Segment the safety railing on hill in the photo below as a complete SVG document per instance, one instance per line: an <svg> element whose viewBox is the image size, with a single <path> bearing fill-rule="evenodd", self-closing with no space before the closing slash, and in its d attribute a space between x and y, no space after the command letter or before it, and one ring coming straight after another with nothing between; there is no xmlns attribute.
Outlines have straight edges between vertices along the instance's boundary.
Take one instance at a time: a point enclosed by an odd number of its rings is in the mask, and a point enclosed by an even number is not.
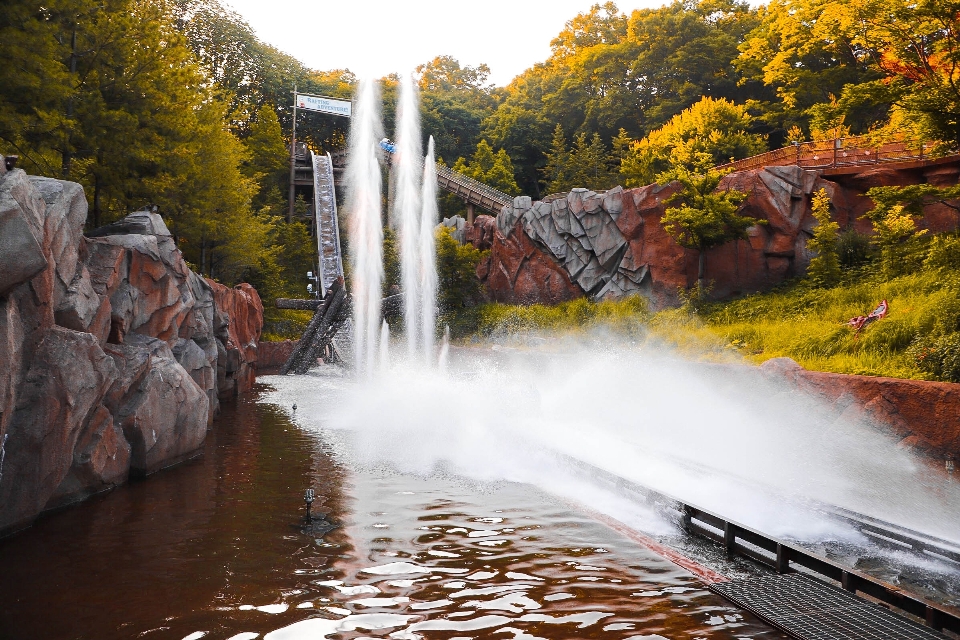
<svg viewBox="0 0 960 640"><path fill-rule="evenodd" d="M794 165L812 169L825 169L869 165L890 162L921 161L931 158L931 151L940 144L935 142L901 141L878 142L874 136L854 136L830 140L799 143L759 155L716 166L718 170L733 171L742 171L761 168L767 166L783 166Z"/></svg>
<svg viewBox="0 0 960 640"><path fill-rule="evenodd" d="M464 199L467 203L475 205L496 215L500 212L503 206L513 203L513 197L492 187L442 165L438 164L436 170L439 187Z"/></svg>

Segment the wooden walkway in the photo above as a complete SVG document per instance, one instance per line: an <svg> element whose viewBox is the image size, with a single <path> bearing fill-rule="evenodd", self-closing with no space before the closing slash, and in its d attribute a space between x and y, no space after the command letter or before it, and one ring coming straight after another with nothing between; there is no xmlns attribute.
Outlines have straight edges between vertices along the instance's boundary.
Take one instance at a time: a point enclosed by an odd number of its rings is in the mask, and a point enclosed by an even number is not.
<svg viewBox="0 0 960 640"><path fill-rule="evenodd" d="M856 136L824 141L806 142L793 145L729 163L718 165L715 169L732 172L751 170L769 166L798 166L809 169L831 169L852 168L889 163L919 162L924 163L935 160L930 154L937 142L913 142L897 141L878 144L870 136Z"/></svg>

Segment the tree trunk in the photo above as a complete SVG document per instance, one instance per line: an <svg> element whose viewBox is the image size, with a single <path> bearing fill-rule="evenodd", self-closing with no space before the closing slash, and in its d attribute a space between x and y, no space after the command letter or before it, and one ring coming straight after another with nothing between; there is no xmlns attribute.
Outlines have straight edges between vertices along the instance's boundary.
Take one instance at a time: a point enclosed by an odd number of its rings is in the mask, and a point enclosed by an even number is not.
<svg viewBox="0 0 960 640"><path fill-rule="evenodd" d="M697 283L701 293L702 293L705 273L705 262L706 256L704 250L700 250L699 253L698 276Z"/></svg>

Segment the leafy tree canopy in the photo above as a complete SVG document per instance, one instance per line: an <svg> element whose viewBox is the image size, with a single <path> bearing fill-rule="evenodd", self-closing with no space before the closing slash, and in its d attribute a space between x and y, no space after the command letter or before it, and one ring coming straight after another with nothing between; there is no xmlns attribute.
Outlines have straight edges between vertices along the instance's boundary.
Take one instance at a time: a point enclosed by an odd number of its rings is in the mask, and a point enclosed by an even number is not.
<svg viewBox="0 0 960 640"><path fill-rule="evenodd" d="M622 161L621 171L627 186L642 186L654 182L658 175L679 165L689 171L704 172L715 165L761 153L766 150L766 142L760 134L748 133L751 123L751 117L744 106L735 104L726 100L704 97L698 102L674 117L663 127L652 132L646 137L631 144L630 149Z"/></svg>

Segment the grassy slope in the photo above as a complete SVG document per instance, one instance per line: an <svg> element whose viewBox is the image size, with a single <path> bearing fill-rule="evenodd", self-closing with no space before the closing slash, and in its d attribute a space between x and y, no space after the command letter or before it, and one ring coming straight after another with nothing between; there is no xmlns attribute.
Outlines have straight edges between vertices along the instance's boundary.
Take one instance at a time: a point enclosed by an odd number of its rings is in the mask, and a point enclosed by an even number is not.
<svg viewBox="0 0 960 640"><path fill-rule="evenodd" d="M928 337L942 334L951 318L956 322L959 286L957 277L947 278L930 269L890 279L864 274L860 279L829 289L818 289L803 281L791 283L776 291L751 296L735 301L708 306L698 317L679 310L664 311L651 320L655 331L682 349L688 349L694 344L709 344L715 350L724 347L735 350L756 363L778 356L791 357L807 369L844 373L925 379L934 377L921 369L916 360L917 345L922 345ZM859 336L845 324L851 317L870 312L883 299L889 300L890 310L886 318L867 327Z"/></svg>
<svg viewBox="0 0 960 640"><path fill-rule="evenodd" d="M554 307L534 306L483 305L479 310L478 334L485 335L531 331L569 331L597 325L612 325L615 330L636 334L646 329L650 338L670 344L685 353L711 359L744 358L758 363L774 357L787 356L812 370L920 379L937 379L933 372L921 368L916 358L921 349L945 334L955 335L960 326L960 270L922 266L918 260L908 274L885 278L876 263L847 274L843 283L833 288L819 289L806 280L792 281L773 291L749 296L733 301L707 305L696 314L688 309L667 310L650 316L639 299L594 304L582 299ZM845 323L854 316L868 313L883 299L887 299L891 310L886 318L867 327L858 337Z"/></svg>

